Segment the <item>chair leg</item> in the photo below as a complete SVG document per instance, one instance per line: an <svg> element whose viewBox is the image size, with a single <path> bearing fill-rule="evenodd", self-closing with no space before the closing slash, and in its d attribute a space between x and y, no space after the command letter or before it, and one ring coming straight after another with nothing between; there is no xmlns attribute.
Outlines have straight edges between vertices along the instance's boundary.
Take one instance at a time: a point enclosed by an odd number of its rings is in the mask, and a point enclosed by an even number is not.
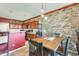
<svg viewBox="0 0 79 59"><path fill-rule="evenodd" d="M42 55L43 57L43 46L41 49Z"/></svg>

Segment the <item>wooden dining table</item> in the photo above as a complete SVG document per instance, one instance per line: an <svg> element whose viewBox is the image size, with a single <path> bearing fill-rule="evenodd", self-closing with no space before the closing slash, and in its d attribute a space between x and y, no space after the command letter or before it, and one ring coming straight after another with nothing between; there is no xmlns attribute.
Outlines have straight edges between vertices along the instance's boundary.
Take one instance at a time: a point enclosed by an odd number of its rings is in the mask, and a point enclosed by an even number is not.
<svg viewBox="0 0 79 59"><path fill-rule="evenodd" d="M58 36L53 39L52 37L53 40L49 40L42 38L44 37L38 38L36 38L30 39L38 43L42 43L44 45L42 46L52 51L52 52L54 56L54 51L56 51L60 44L63 39L63 36Z"/></svg>

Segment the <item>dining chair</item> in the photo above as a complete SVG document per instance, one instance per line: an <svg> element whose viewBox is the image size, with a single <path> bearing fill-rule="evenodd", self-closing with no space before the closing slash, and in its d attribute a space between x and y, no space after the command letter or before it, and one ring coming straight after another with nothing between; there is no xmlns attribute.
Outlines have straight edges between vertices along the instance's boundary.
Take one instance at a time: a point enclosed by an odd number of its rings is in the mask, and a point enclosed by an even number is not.
<svg viewBox="0 0 79 59"><path fill-rule="evenodd" d="M29 55L32 56L42 56L43 54L42 43L38 43L32 40L29 40Z"/></svg>
<svg viewBox="0 0 79 59"><path fill-rule="evenodd" d="M43 56L48 56L51 52L51 50L44 47L43 48Z"/></svg>
<svg viewBox="0 0 79 59"><path fill-rule="evenodd" d="M56 54L63 56L67 56L68 54L67 50L68 48L69 37L65 37L61 42L61 44L56 51Z"/></svg>

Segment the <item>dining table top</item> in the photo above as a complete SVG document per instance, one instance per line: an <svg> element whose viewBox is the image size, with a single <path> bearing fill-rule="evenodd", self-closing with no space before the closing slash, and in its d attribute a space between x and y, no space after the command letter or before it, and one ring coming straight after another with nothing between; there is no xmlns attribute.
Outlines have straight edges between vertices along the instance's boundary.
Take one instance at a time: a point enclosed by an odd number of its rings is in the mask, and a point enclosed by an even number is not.
<svg viewBox="0 0 79 59"><path fill-rule="evenodd" d="M43 44L43 48L44 47L51 50L57 50L57 48L58 48L60 44L63 39L63 37L62 36L58 36L54 38L52 37L53 40L48 40L42 37L41 37L30 39L38 43L42 43ZM48 37L48 39L49 39L49 38Z"/></svg>

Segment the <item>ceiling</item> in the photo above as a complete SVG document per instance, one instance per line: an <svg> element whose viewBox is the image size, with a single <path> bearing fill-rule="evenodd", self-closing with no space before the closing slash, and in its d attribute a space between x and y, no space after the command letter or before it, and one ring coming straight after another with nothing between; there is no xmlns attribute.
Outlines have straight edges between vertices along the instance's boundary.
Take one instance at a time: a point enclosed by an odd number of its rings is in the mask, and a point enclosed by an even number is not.
<svg viewBox="0 0 79 59"><path fill-rule="evenodd" d="M42 13L40 11L42 7L42 4L40 3L0 3L0 17L4 17L14 19L24 21L22 20L26 20L30 18L38 15ZM45 9L46 11L44 12L46 12L57 9L64 6L71 4L69 3L46 3L46 8ZM43 5L45 5L44 3Z"/></svg>

